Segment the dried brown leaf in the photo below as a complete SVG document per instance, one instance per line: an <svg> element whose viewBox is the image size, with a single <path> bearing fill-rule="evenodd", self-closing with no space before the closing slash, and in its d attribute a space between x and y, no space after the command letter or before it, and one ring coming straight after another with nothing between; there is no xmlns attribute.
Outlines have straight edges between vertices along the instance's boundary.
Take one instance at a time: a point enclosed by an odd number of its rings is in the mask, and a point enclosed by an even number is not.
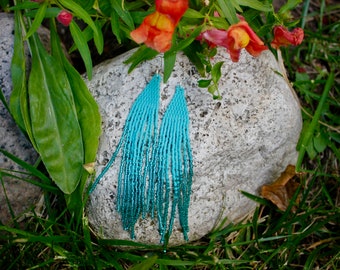
<svg viewBox="0 0 340 270"><path fill-rule="evenodd" d="M276 181L269 185L262 186L261 192L261 196L270 201L277 206L280 210L285 211L289 205L290 201L300 184L295 182L294 178L297 174L295 170L295 165L288 165L285 170ZM292 208L292 211L295 211L295 209ZM299 201L297 198L297 203Z"/></svg>

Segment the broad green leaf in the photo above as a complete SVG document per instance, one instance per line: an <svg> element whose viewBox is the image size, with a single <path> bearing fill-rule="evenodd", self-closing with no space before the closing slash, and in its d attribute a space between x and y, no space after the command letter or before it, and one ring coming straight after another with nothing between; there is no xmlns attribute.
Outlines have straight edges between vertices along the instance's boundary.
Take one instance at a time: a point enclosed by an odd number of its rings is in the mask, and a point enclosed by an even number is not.
<svg viewBox="0 0 340 270"><path fill-rule="evenodd" d="M135 29L134 28L134 23L132 18L129 12L123 8L123 5L124 1L120 0L111 0L111 4L112 8L116 11L118 15L126 24L129 28L131 30Z"/></svg>
<svg viewBox="0 0 340 270"><path fill-rule="evenodd" d="M220 8L222 13L222 17L224 17L228 20L230 24L235 24L239 21L236 15L236 12L234 7L231 3L231 2L223 0L217 0L217 2Z"/></svg>
<svg viewBox="0 0 340 270"><path fill-rule="evenodd" d="M176 60L176 53L169 53L167 51L164 55L164 76L163 80L165 84L166 83L170 76L173 70Z"/></svg>
<svg viewBox="0 0 340 270"><path fill-rule="evenodd" d="M263 3L257 0L237 0L238 4L242 6L246 6L253 9L266 12L272 11L272 6L266 2Z"/></svg>
<svg viewBox="0 0 340 270"><path fill-rule="evenodd" d="M81 76L78 72L69 62L65 56L60 45L61 43L54 27L51 27L51 35L52 53L62 64L67 76L72 92L78 120L81 129L84 148L84 164L94 162L99 144L99 137L101 133L101 118L98 105L91 94L86 84Z"/></svg>
<svg viewBox="0 0 340 270"><path fill-rule="evenodd" d="M95 161L96 155L98 148L99 143L99 139L101 132L101 118L98 105L91 94L85 83L80 75L76 70L68 61L65 56L63 57L64 65L66 72L67 76L69 80L73 95L78 119L82 133L85 154L84 159L84 164L90 163Z"/></svg>
<svg viewBox="0 0 340 270"><path fill-rule="evenodd" d="M64 54L60 45L60 40L57 34L56 28L53 20L51 23L51 37L52 53L62 64L65 70L71 87L77 114L77 118L80 126L84 151L84 159L83 164L94 163L99 143L99 137L101 133L101 118L98 106L88 89L85 83L80 75L72 65L68 61ZM84 171L79 184L73 193L65 196L68 208L72 212L80 216L80 218L83 210L83 197L85 185L89 174Z"/></svg>
<svg viewBox="0 0 340 270"><path fill-rule="evenodd" d="M34 33L35 33L40 26L45 16L46 11L48 3L47 1L43 1L45 2L41 3L35 17L33 22L29 30L26 35L25 39L27 39Z"/></svg>
<svg viewBox="0 0 340 270"><path fill-rule="evenodd" d="M71 34L75 43L84 62L87 73L88 78L91 80L92 76L92 60L89 48L87 42L86 38L83 34L78 25L73 21L72 21L69 26Z"/></svg>
<svg viewBox="0 0 340 270"><path fill-rule="evenodd" d="M83 170L84 152L83 147L81 130L77 118L77 114L71 88L67 76L58 60L47 53L36 34L29 39L30 46L32 53L32 64L28 87L29 101L32 130L37 149L46 168L52 179L56 184L64 193L69 194L73 192L79 183Z"/></svg>
<svg viewBox="0 0 340 270"><path fill-rule="evenodd" d="M10 107L11 113L19 126L22 130L26 132L33 146L36 148L35 140L32 133L30 115L29 110L26 73L26 58L24 50L22 22L23 19L20 11L15 11L15 28L14 45L14 49L11 66L12 82L13 86L13 90L10 99Z"/></svg>
<svg viewBox="0 0 340 270"><path fill-rule="evenodd" d="M21 95L26 92L26 59L22 35L22 27L20 21L20 17L19 11L15 11L14 32L14 48L11 65L11 73L12 83L13 89L11 94L9 108L10 106L10 111L14 119L18 125L22 130L26 130L25 124L23 118L24 118L23 113L21 109Z"/></svg>

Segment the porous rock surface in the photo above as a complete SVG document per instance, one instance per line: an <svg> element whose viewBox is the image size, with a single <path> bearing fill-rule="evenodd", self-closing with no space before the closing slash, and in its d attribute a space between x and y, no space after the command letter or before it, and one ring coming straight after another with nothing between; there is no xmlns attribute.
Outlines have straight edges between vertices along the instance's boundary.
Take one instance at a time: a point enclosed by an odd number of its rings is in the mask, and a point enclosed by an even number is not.
<svg viewBox="0 0 340 270"><path fill-rule="evenodd" d="M189 211L189 241L197 240L207 234L227 218L227 222L237 222L255 209L256 203L243 196L240 191L245 191L257 195L261 186L275 180L288 164L294 164L297 156L295 148L301 130L302 122L299 106L286 81L278 73L280 69L272 53L268 51L262 53L257 59L244 52L238 63L232 63L225 50L220 50L214 61L225 61L222 68L222 76L219 86L222 100L214 100L207 90L198 87L197 82L200 77L193 66L185 56L178 55L174 70L168 82L161 85L161 101L160 118L171 98L178 83L186 89L186 96L190 117L190 136L194 162L194 173L191 200ZM144 63L128 74L128 66L123 63L133 52L128 52L116 58L103 63L94 69L93 79L87 83L95 98L99 104L103 122L103 132L97 157L97 175L101 172L115 150L121 136L125 120L133 102L156 71L162 71L162 59L159 57ZM90 224L100 237L115 239L130 239L130 234L122 228L120 217L116 210L117 174L119 170L119 157L90 196L87 211ZM136 241L148 244L159 244L159 238L157 221L147 218L138 221L135 227ZM177 218L168 244L177 245L185 243Z"/></svg>
<svg viewBox="0 0 340 270"><path fill-rule="evenodd" d="M0 102L0 148L31 164L36 160L38 156L30 143L17 126L2 102ZM6 101L9 102L9 98L12 90L12 84L10 71L11 61L13 53L14 43L14 18L12 14L0 13L0 87L4 94ZM3 176L4 185L6 193L15 216L20 214L25 211L37 201L41 193L39 188L22 180L13 177ZM9 224L11 219L3 187L0 184L0 221L5 224ZM23 170L21 167L0 153L0 169L15 170Z"/></svg>

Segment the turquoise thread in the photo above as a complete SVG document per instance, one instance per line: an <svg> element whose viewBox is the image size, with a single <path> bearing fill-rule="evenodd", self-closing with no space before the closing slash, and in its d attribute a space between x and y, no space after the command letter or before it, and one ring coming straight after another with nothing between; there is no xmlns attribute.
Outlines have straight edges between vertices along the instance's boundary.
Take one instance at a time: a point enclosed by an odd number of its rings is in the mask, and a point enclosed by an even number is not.
<svg viewBox="0 0 340 270"><path fill-rule="evenodd" d="M147 214L153 219L157 214L161 243L165 242L171 234L177 209L179 216L179 221L183 231L184 240L188 240L188 211L190 200L193 171L193 162L189 134L189 117L183 88L178 85L172 99L165 113L159 131L158 126L159 91L161 79L159 75L155 75L133 104L128 115L122 136L113 155L103 170L98 176L91 187L89 193L92 193L99 182L114 162L120 150L122 150L122 157L118 174L117 197L117 210L120 214L124 230L130 231L131 236L134 240L134 227L139 217L146 218Z"/></svg>
<svg viewBox="0 0 340 270"><path fill-rule="evenodd" d="M159 225L159 231L161 238L161 242L164 243L166 236L170 236L172 231L177 208L178 210L179 218L185 240L188 240L188 234L189 230L188 221L188 210L190 203L190 199L193 171L193 161L189 133L189 116L183 88L177 85L176 91L163 117L159 133L155 155L153 159L155 163L154 176L154 180L156 187L156 206Z"/></svg>

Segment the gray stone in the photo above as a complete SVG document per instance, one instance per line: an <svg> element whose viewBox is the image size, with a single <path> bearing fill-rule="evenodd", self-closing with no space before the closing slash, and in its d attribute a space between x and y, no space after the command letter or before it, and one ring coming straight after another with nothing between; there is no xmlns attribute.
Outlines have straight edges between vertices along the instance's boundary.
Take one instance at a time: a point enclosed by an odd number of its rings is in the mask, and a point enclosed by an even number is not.
<svg viewBox="0 0 340 270"><path fill-rule="evenodd" d="M33 164L38 156L30 143L17 126L9 113L0 101L0 147L28 163ZM9 98L12 90L12 86L10 69L14 43L14 18L12 14L0 13L0 87L4 94L6 101L9 102ZM39 188L22 180L11 177L3 176L5 190L11 206L15 215L16 216L25 211L37 201L41 193ZM7 224L11 221L11 217L5 197L4 190L1 184L0 189L0 222ZM15 163L0 153L0 170L4 169L18 171L23 169Z"/></svg>
<svg viewBox="0 0 340 270"><path fill-rule="evenodd" d="M295 164L297 153L295 149L301 129L302 123L299 105L292 93L288 84L278 73L280 69L272 53L268 51L262 53L257 59L243 52L239 63L232 63L225 50L220 50L214 61L225 61L222 70L222 77L219 87L223 100L214 100L207 90L198 87L196 81L200 78L195 69L185 56L178 55L174 70L168 82L161 85L161 114L163 113L173 94L176 85L181 84L186 90L186 96L191 122L190 129L191 145L193 150L194 168L191 202L189 210L189 241L196 240L206 235L225 219L229 222L237 222L254 210L257 204L244 196L239 191L245 191L257 195L260 187L276 179L288 164ZM162 70L162 59L159 57L144 63L128 75L128 66L123 63L133 52L127 53L104 63L94 69L93 79L87 83L99 105L103 121L103 132L97 157L97 175L101 172L115 150L121 136L125 120L133 102L157 70ZM123 230L115 201L120 156L100 182L90 197L87 209L89 221L94 230L100 237L112 239L130 239L130 233ZM148 244L159 244L159 238L157 221L147 218L138 221L135 227L136 241ZM178 220L176 220L169 244L176 245L185 243Z"/></svg>

